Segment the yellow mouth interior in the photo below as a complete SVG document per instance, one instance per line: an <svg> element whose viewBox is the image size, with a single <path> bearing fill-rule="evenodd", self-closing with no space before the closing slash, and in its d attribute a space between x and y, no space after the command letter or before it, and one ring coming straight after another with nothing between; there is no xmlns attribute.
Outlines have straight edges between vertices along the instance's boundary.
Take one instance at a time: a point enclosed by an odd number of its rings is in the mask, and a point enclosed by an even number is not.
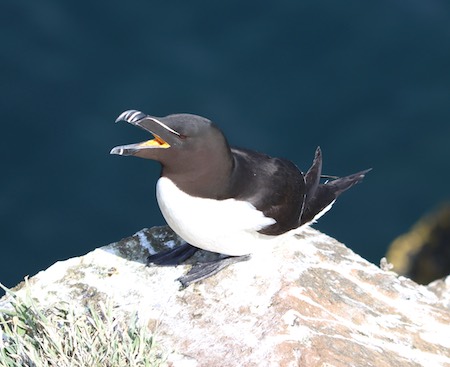
<svg viewBox="0 0 450 367"><path fill-rule="evenodd" d="M168 148L171 146L161 138L159 136L155 135L155 138L141 143L140 142L139 147L153 147L164 148Z"/></svg>

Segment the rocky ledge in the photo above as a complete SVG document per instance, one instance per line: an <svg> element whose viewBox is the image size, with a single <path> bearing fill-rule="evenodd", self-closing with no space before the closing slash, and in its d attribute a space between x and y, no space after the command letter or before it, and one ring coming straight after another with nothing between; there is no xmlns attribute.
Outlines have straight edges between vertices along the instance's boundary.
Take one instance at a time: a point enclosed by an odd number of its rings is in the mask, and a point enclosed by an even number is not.
<svg viewBox="0 0 450 367"><path fill-rule="evenodd" d="M177 279L188 270L189 264L175 267L145 267L147 255L178 244L182 241L166 227L156 227L139 231L133 236L97 249L83 256L59 262L29 279L29 292L44 305L49 306L65 301L81 305L111 301L119 318L137 314L139 321L153 331L159 347L168 355L167 364L176 366L450 366L450 278L435 282L426 288L388 270L387 265L382 269L368 262L337 241L311 228L306 228L303 234L267 251L252 256L250 260L232 265L214 276L182 290ZM190 262L202 260L206 253L198 252ZM26 290L22 283L14 289L19 293ZM5 296L0 302L3 308L9 299Z"/></svg>

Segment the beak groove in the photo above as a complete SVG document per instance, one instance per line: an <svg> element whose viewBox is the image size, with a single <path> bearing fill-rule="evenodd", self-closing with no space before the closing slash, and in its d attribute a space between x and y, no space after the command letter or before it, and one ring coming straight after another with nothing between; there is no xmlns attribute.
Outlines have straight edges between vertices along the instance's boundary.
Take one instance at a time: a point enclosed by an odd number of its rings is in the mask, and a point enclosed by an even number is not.
<svg viewBox="0 0 450 367"><path fill-rule="evenodd" d="M120 121L125 121L131 124L135 124L139 121L146 117L147 115L140 111L136 110L127 110L120 114L120 115L115 121L116 123Z"/></svg>

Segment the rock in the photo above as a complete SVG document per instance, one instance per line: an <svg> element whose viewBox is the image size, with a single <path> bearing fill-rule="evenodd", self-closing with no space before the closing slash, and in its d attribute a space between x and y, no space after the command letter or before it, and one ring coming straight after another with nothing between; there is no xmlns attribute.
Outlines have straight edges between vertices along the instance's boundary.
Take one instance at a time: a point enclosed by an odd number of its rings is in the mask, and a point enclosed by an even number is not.
<svg viewBox="0 0 450 367"><path fill-rule="evenodd" d="M407 233L401 235L394 240L390 246L386 255L388 261L392 263L396 272L409 278L420 284L428 284L433 281L440 279L450 274L450 203L442 203L440 207L420 218Z"/></svg>
<svg viewBox="0 0 450 367"><path fill-rule="evenodd" d="M332 238L308 227L300 236L294 237L275 248L253 255L250 260L232 265L211 278L181 290L176 279L187 271L189 265L174 267L145 267L145 260L148 254L180 243L180 239L165 226L139 231L133 236L95 250L81 257L59 262L29 279L30 291L43 305L51 305L64 300L80 304L112 300L118 315L126 317L136 311L140 321L156 332L156 340L160 348L170 355L168 365L177 366L441 366L450 366L450 279L443 280L436 286L428 288L371 264ZM199 252L191 262L203 258L206 253ZM8 300L5 296L0 303L1 309ZM15 289L20 293L24 288L20 285Z"/></svg>

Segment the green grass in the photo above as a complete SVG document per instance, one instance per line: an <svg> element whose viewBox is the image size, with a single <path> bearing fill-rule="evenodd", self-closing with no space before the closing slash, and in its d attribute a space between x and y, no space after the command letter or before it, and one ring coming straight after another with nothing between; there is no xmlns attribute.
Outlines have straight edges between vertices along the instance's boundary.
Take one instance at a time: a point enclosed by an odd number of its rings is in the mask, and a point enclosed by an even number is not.
<svg viewBox="0 0 450 367"><path fill-rule="evenodd" d="M0 309L0 367L7 367L101 367L137 367L160 366L165 362L163 357L157 352L151 332L143 327L139 327L136 321L136 317L131 317L126 321L114 315L114 307L110 304L97 304L77 308L67 303L61 303L50 308L43 308L28 294L23 298L1 285L11 298L11 309Z"/></svg>

